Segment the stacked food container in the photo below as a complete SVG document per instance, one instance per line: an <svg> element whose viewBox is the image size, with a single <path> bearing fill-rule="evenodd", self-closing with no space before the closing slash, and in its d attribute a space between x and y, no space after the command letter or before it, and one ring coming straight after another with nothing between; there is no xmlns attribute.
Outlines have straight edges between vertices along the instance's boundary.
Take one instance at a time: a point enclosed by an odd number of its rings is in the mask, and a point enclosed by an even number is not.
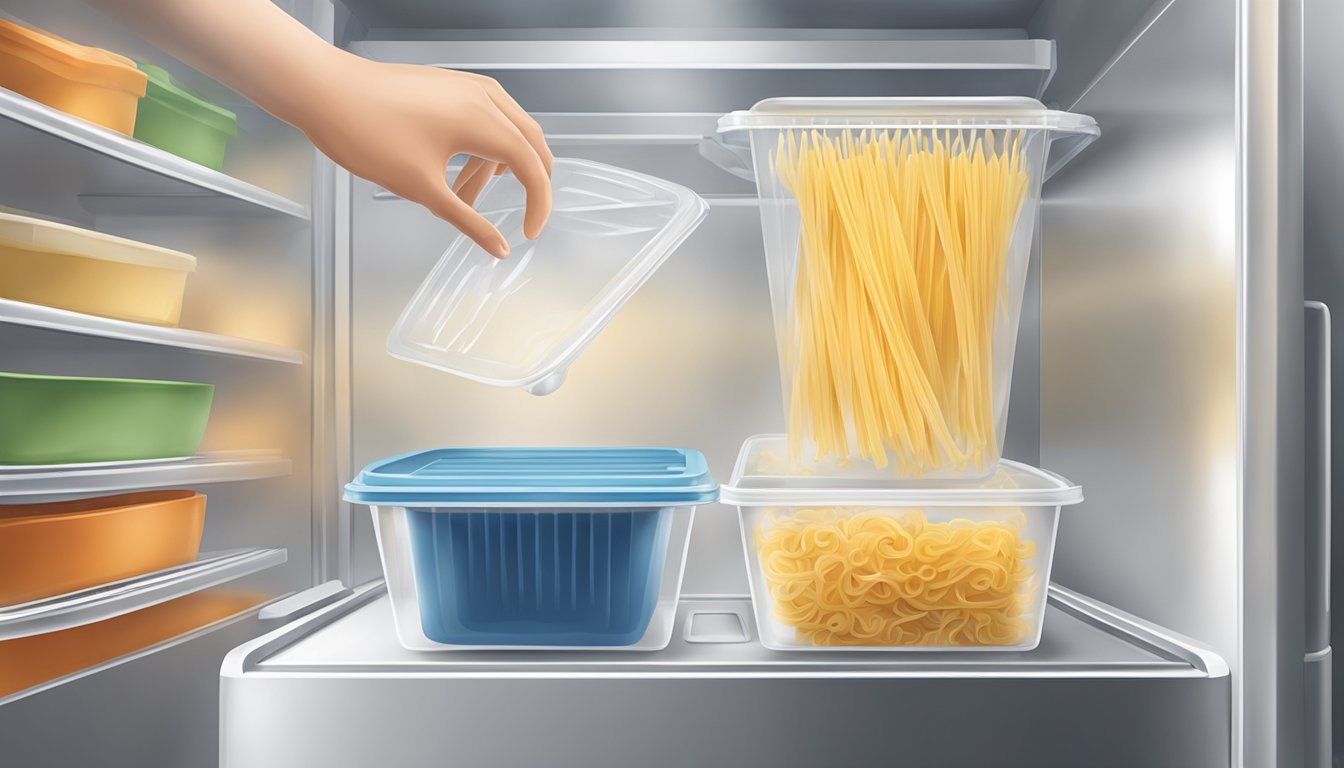
<svg viewBox="0 0 1344 768"><path fill-rule="evenodd" d="M51 469L95 471L195 455L203 439L214 394L213 385L193 382L49 375L25 372L0 372L0 476ZM183 565L196 559L203 531L206 496L191 490L162 490L53 502L0 505L0 608L10 608ZM177 326L187 279L196 266L194 256L73 226L15 214L0 213L0 301L49 307L68 317L97 316L130 325Z"/></svg>
<svg viewBox="0 0 1344 768"><path fill-rule="evenodd" d="M671 448L613 448L462 448L423 451L370 463L346 488L345 499L371 507L398 636L410 650L563 648L650 651L666 647L671 637L695 507L717 500L718 489L699 451ZM569 365L627 300L704 218L708 206L690 190L652 177L596 163L561 158L554 163L552 215L539 238L530 240L522 233L526 191L511 175L493 180L475 206L508 240L512 256L500 261L462 235L453 242L407 306L387 340L390 354L484 383L545 395L562 386Z"/></svg>
<svg viewBox="0 0 1344 768"><path fill-rule="evenodd" d="M879 99L771 99L720 119L716 157L740 160L735 169L752 168L758 186L786 408L786 434L747 439L722 499L738 506L756 617L763 645L776 649L1029 650L1040 640L1059 509L1082 500L1081 489L1051 473L1001 458L1019 317L1039 199L1053 140L1068 138L1069 147L1056 147L1056 163L1098 134L1091 118L1047 110L1033 99Z"/></svg>
<svg viewBox="0 0 1344 768"><path fill-rule="evenodd" d="M1030 650L1040 642L1059 511L1082 500L1081 488L1047 471L1001 458L1015 344L1042 182L1047 174L1098 134L1091 118L1048 110L1031 99L773 99L723 118L705 156L757 182L786 408L786 433L747 438L721 499L738 507L760 640L775 650ZM717 494L699 453L672 449L463 449L418 452L369 465L347 489L346 499L372 506L398 633L407 648L662 648L669 640L692 512ZM673 184L594 164L559 159L555 173L555 214L538 242L520 237L524 192L516 182L499 181L483 195L478 208L509 237L515 255L500 262L463 238L454 243L407 307L388 340L391 354L483 382L546 394L562 384L566 366L704 214L704 202Z"/></svg>

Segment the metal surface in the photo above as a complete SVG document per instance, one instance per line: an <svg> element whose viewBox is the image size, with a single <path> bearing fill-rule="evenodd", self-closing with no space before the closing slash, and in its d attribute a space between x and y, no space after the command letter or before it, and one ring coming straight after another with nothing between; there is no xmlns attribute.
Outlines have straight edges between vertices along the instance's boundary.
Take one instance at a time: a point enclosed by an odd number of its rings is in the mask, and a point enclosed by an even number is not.
<svg viewBox="0 0 1344 768"><path fill-rule="evenodd" d="M822 4L787 0L735 0L730 7L717 0L684 0L672 4L655 0L606 0L560 5L544 0L500 0L446 5L436 0L352 0L346 4L369 27L485 29L522 27L557 28L626 26L649 27L769 27L895 29L900 28L997 28L1024 27L1042 0L840 0Z"/></svg>
<svg viewBox="0 0 1344 768"><path fill-rule="evenodd" d="M282 549L258 549L200 554L195 562L75 592L16 605L0 607L0 641L57 631L105 620L238 579L284 563L288 554Z"/></svg>
<svg viewBox="0 0 1344 768"><path fill-rule="evenodd" d="M957 677L1225 677L1229 670L1222 658L1189 640L1066 589L1051 587L1046 634L1038 648L1029 652L919 653L838 651L834 653L793 653L767 650L754 641L757 635L749 598L686 596L679 602L673 640L667 648L651 652L617 654L599 651L481 651L419 652L403 649L394 634L390 604L383 587L376 583L359 588L354 599L233 658L241 672L302 673L339 676L360 673L389 675L533 677L750 677L757 676L842 677L855 676L952 678ZM689 617L700 614L730 614L738 618L749 642L737 638L721 643L687 640Z"/></svg>
<svg viewBox="0 0 1344 768"><path fill-rule="evenodd" d="M685 39L651 39L641 30L613 30L603 39L568 39L563 32L550 39L448 39L377 39L352 42L352 50L379 60L430 64L485 72L498 79L527 110L536 112L722 112L749 107L759 100L785 93L864 95L1040 95L1054 71L1053 43L1047 40L1007 39L918 39L914 33L851 32L796 34L783 30L746 30L738 38L718 39L695 30Z"/></svg>
<svg viewBox="0 0 1344 768"><path fill-rule="evenodd" d="M1053 44L1048 40L997 40L841 39L837 40L789 38L784 30L782 40L646 40L581 40L565 39L535 40L485 39L437 41L427 40L366 40L351 45L353 52L379 60L430 64L447 68L490 71L539 69L586 70L610 69L625 70L666 69L728 70L940 70L1026 70L1047 73L1054 67Z"/></svg>
<svg viewBox="0 0 1344 768"><path fill-rule="evenodd" d="M1344 217L1341 212L1344 190L1344 99L1340 98L1340 73L1344 71L1344 45L1340 45L1338 34L1344 27L1344 4L1333 0L1307 0L1305 7L1305 154L1309 161L1304 168L1304 247L1306 296L1336 308L1344 306ZM1344 409L1333 409L1330 420L1331 455L1330 480L1333 487L1344 488ZM1331 601L1344 595L1344 567L1331 568ZM1333 698L1334 730L1344 735L1344 699ZM1344 610L1331 610L1332 638L1344 637ZM1333 696L1344 696L1344 665L1334 665ZM1344 553L1344 525L1332 526L1332 552ZM1344 360L1344 334L1332 334L1332 360ZM1331 386L1334 401L1344 398L1344 375L1333 375Z"/></svg>
<svg viewBox="0 0 1344 768"><path fill-rule="evenodd" d="M1309 653L1328 648L1331 642L1331 543L1332 531L1331 508L1331 317L1328 308L1320 302L1308 301L1305 306L1305 391L1304 404L1306 409L1305 520L1304 574L1306 618L1305 647Z"/></svg>
<svg viewBox="0 0 1344 768"><path fill-rule="evenodd" d="M52 682L51 686L23 692L0 702L0 742L3 746L3 764L15 768L68 768L97 765L107 768L212 768L217 765L219 665L222 658L232 648L272 628L258 621L255 609L147 649Z"/></svg>
<svg viewBox="0 0 1344 768"><path fill-rule="evenodd" d="M1332 694L1333 661L1331 648L1327 647L1321 650L1307 655L1304 661L1304 757L1303 765L1307 768L1329 768L1333 765Z"/></svg>
<svg viewBox="0 0 1344 768"><path fill-rule="evenodd" d="M75 334L110 338L222 355L253 358L295 364L303 364L304 356L301 351L263 342L180 328L156 326L106 318L0 298L0 323L22 325Z"/></svg>
<svg viewBox="0 0 1344 768"><path fill-rule="evenodd" d="M532 765L543 748L548 765L843 765L898 751L903 760L932 765L984 764L1009 753L1017 765L1226 766L1229 677L1221 658L1168 633L1077 595L1058 590L1041 647L1029 653L904 655L899 653L792 654L766 651L754 642L686 642L684 623L692 614L734 614L752 638L756 633L745 598L684 598L672 646L649 654L473 652L419 653L404 651L396 641L381 584L358 589L356 596L234 650L222 665L222 765L257 768L309 762L334 767L387 762L416 765L449 759L467 764ZM361 723L359 729L331 729L334 716ZM782 727L787 721L805 727L806 734ZM975 723L975 738L965 738L967 723Z"/></svg>
<svg viewBox="0 0 1344 768"><path fill-rule="evenodd" d="M1088 501L1061 523L1052 579L1209 644L1230 662L1239 681L1239 508L1241 419L1238 409L1238 286L1240 281L1235 6L1210 0L1175 2L1072 108L1095 117L1104 135L1045 186L1043 205L1041 347L1041 463L1083 486ZM1272 525L1276 506L1254 507ZM1260 616L1261 627L1275 627L1275 618ZM1273 253L1260 259L1275 264Z"/></svg>

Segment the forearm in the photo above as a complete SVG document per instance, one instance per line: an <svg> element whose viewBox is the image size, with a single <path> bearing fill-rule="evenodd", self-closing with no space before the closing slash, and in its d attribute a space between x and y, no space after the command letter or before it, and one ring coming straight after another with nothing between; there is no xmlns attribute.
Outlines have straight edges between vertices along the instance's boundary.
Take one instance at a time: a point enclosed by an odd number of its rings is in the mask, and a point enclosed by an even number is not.
<svg viewBox="0 0 1344 768"><path fill-rule="evenodd" d="M227 85L272 114L291 124L299 124L317 100L325 99L350 55L331 46L268 0L88 0L116 15L140 35L165 51Z"/></svg>

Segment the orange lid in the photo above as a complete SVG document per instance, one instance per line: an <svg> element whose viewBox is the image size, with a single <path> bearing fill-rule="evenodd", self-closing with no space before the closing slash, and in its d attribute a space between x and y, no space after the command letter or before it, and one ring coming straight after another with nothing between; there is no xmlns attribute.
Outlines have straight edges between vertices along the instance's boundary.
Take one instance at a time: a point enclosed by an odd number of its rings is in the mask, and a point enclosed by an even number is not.
<svg viewBox="0 0 1344 768"><path fill-rule="evenodd" d="M147 76L138 70L132 60L104 49L77 44L44 31L22 25L0 18L0 53L24 59L65 79L119 89L143 97L146 87Z"/></svg>

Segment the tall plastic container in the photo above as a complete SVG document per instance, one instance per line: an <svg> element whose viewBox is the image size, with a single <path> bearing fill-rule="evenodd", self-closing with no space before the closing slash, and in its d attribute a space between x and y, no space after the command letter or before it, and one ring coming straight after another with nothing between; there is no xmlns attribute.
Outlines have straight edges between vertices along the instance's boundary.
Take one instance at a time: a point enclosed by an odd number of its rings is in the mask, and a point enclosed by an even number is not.
<svg viewBox="0 0 1344 768"><path fill-rule="evenodd" d="M705 146L705 155L739 176L751 174L757 182L789 433L788 458L794 470L855 477L972 478L992 475L1001 453L1020 310L1043 178L1099 134L1090 117L1048 110L1038 101L1022 98L907 99L903 98L824 99L770 99L720 119L717 138ZM1070 139L1050 160L1052 141Z"/></svg>
<svg viewBox="0 0 1344 768"><path fill-rule="evenodd" d="M346 500L371 506L398 637L410 650L528 648L658 650L669 643L695 506L716 500L718 491L702 455L696 451L664 448L463 448L423 451L369 464L346 489Z"/></svg>
<svg viewBox="0 0 1344 768"><path fill-rule="evenodd" d="M921 481L894 487L888 482L790 475L781 457L787 439L782 435L765 435L746 440L730 481L722 487L721 501L738 506L754 609L762 645L775 650L798 651L874 650L893 651L1027 651L1039 645L1045 616L1045 604L1061 507L1082 502L1082 488L1052 473L1004 459L990 478L973 482Z"/></svg>

